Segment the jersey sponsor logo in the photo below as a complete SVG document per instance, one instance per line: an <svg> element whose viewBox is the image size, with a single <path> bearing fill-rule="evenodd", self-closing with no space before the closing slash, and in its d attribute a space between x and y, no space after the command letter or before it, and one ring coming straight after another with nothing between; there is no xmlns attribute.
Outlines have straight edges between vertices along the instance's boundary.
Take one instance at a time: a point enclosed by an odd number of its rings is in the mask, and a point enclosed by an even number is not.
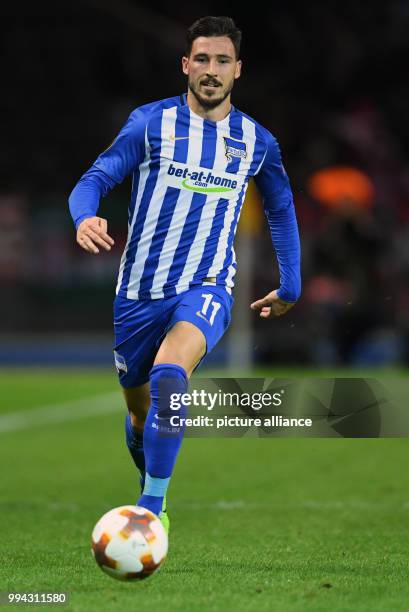
<svg viewBox="0 0 409 612"><path fill-rule="evenodd" d="M127 365L124 357L114 350L114 355L115 365L118 372L118 374L121 370L127 373L128 371Z"/></svg>
<svg viewBox="0 0 409 612"><path fill-rule="evenodd" d="M230 162L234 156L241 159L247 159L247 150L246 143L235 139L230 137L223 137L225 146L225 155Z"/></svg>
<svg viewBox="0 0 409 612"><path fill-rule="evenodd" d="M205 194L223 194L223 197L234 196L237 192L239 184L236 178L232 178L231 174L216 172L198 167L193 168L178 162L171 162L168 167L166 176L168 184L178 188Z"/></svg>
<svg viewBox="0 0 409 612"><path fill-rule="evenodd" d="M198 310L195 314L199 317L205 321L206 321L206 323L210 324L208 320L205 315L204 315L199 311Z"/></svg>
<svg viewBox="0 0 409 612"><path fill-rule="evenodd" d="M170 140L172 141L185 140L189 139L189 136L185 136L177 137L173 134L172 133L169 137Z"/></svg>

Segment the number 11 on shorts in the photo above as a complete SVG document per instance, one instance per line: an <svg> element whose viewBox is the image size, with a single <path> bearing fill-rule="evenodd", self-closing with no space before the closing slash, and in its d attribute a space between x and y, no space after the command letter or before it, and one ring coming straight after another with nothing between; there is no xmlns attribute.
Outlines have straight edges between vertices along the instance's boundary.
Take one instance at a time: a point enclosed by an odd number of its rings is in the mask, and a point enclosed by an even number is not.
<svg viewBox="0 0 409 612"><path fill-rule="evenodd" d="M217 313L221 306L219 302L213 300L214 295L210 294L202 294L201 298L204 298L204 302L201 311L197 313L207 320L210 325L213 325L214 320ZM210 305L212 307L212 311L208 320L207 313Z"/></svg>

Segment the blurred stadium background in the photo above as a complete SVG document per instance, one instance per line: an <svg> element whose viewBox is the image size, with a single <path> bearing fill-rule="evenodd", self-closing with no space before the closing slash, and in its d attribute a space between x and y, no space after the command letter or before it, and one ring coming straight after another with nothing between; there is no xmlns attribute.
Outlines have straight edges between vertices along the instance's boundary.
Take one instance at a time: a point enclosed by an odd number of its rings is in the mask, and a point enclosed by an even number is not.
<svg viewBox="0 0 409 612"><path fill-rule="evenodd" d="M409 358L409 119L409 85L404 58L408 55L409 3L405 0L365 3L329 1L231 5L218 2L171 3L122 0L25 1L1 2L0 15L2 138L0 148L0 450L1 463L0 590L70 591L74 611L139 609L271 610L273 601L279 610L407 610L407 478L399 466L407 464L407 440L215 439L185 440L169 496L173 529L170 558L158 577L133 589L106 579L90 560L88 539L94 522L109 508L135 500L136 476L123 440L123 403L112 361L112 304L119 260L126 236L130 179L114 190L101 204L101 215L107 217L117 245L112 253L91 257L77 246L66 199L78 179L112 140L133 108L149 101L175 95L187 88L180 67L185 30L198 16L231 14L243 31L243 75L234 90L233 103L269 128L278 138L293 189L301 233L303 256L303 292L301 301L286 317L264 322L248 309L249 303L277 286L277 270L266 222L253 187L244 209L236 242L239 267L232 327L207 362L207 372L273 376L278 372L299 376L304 374L379 371L405 374Z"/></svg>
<svg viewBox="0 0 409 612"><path fill-rule="evenodd" d="M207 363L213 367L341 366L403 366L408 363L409 295L409 246L408 83L403 76L401 61L408 49L409 4L404 0L371 3L370 12L356 3L315 2L291 7L277 2L259 12L236 6L233 16L243 31L243 76L234 89L233 103L265 125L277 136L293 189L302 238L303 260L303 296L296 308L284 318L266 323L248 310L248 303L276 287L276 265L266 224L254 193L246 204L237 241L239 268L233 326ZM187 88L180 67L185 28L201 15L231 13L224 3L198 2L187 4L179 14L166 2L141 3L122 0L84 0L68 3L32 2L2 3L0 23L2 54L2 143L0 153L0 275L3 297L0 304L1 364L111 364L112 327L111 314L118 263L125 240L130 181L126 181L103 201L100 213L108 218L116 246L113 253L91 257L77 247L66 200L76 181L114 137L133 108L149 101L177 94Z"/></svg>

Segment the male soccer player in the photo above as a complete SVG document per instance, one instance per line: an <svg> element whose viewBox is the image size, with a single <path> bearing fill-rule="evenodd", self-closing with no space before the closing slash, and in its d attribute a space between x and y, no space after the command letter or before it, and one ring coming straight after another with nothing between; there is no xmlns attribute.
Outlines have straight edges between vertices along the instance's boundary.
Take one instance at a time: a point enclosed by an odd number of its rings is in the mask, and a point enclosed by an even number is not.
<svg viewBox="0 0 409 612"><path fill-rule="evenodd" d="M233 106L230 100L234 81L240 77L242 63L239 58L241 33L229 17L203 17L188 29L186 56L182 58L182 68L188 79L188 93L148 104L135 109L114 142L82 177L69 197L70 209L77 231L77 243L88 252L98 254L101 247L109 252L114 243L107 231L107 221L97 216L100 199L129 174L133 178L129 214L128 239L122 256L114 305L115 361L128 409L126 420L126 441L133 459L141 474L142 494L137 503L160 516L164 524L168 522L164 499L183 436L183 428L171 427L170 393L186 393L189 376L220 339L229 325L236 264L233 241L249 179L253 176L260 190L279 265L280 287L250 305L264 319L285 314L300 296L300 247L292 194L276 140L269 131Z"/></svg>

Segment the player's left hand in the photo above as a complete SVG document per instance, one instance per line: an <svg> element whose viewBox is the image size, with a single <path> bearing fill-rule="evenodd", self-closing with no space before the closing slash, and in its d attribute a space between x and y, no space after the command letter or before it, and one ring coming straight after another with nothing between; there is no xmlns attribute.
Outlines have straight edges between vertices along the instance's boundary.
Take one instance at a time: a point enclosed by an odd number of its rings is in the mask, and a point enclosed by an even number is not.
<svg viewBox="0 0 409 612"><path fill-rule="evenodd" d="M279 298L277 294L277 290L274 290L266 295L264 298L257 300L250 305L251 310L260 310L260 318L269 318L275 316L279 316L283 315L294 306L295 303L289 303L284 301Z"/></svg>

